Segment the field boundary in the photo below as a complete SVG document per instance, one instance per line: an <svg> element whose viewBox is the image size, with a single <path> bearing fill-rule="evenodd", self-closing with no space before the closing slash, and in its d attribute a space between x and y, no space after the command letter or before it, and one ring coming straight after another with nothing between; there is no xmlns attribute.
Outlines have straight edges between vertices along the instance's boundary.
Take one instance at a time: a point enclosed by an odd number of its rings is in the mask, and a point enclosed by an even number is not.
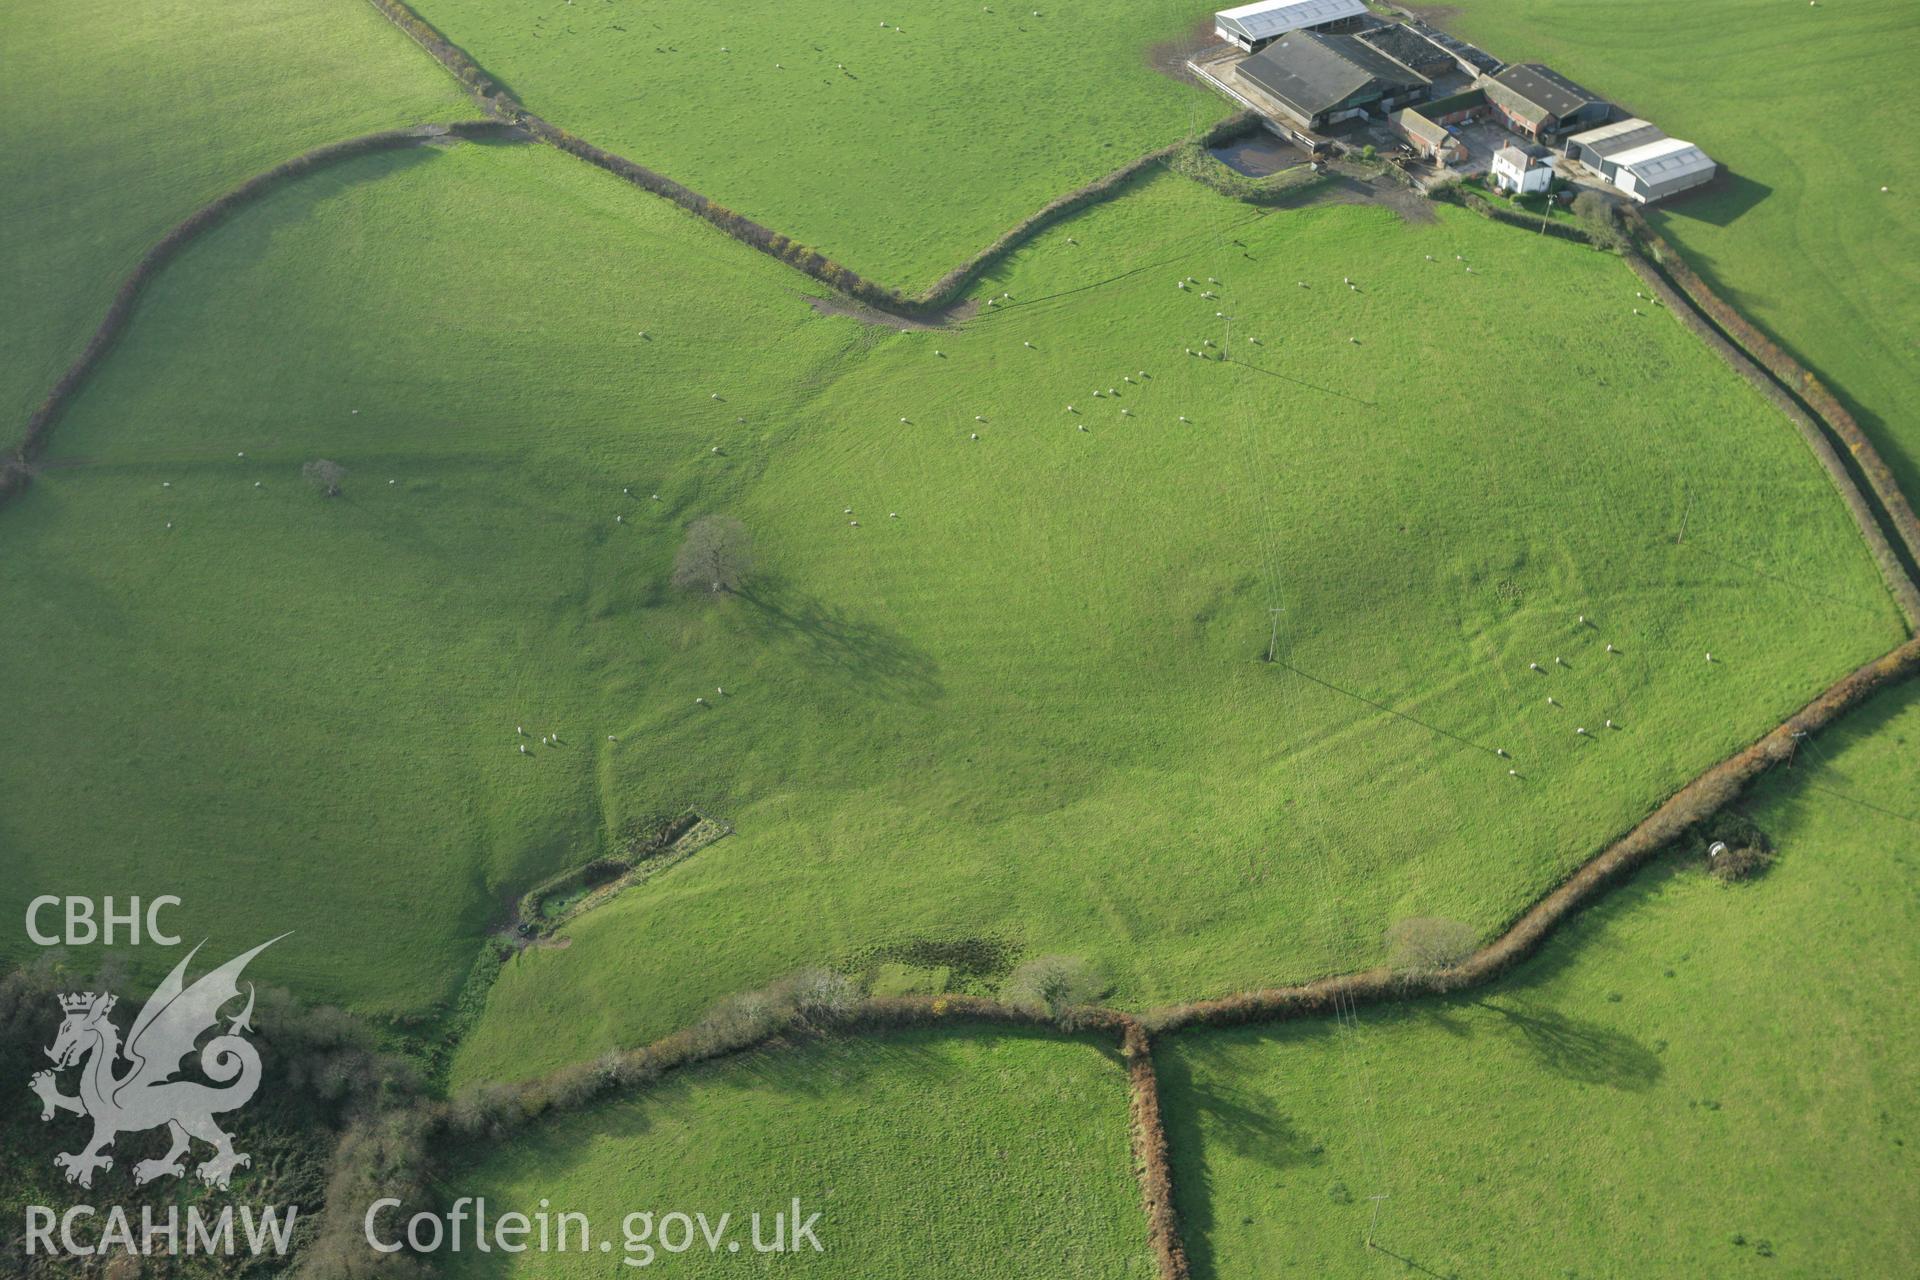
<svg viewBox="0 0 1920 1280"><path fill-rule="evenodd" d="M1634 248L1625 255L1634 271L1660 299L1708 348L1716 353L1790 421L1827 474L1849 512L1910 634L1920 633L1920 588L1884 532L1878 515L1818 420L1803 402L1728 337L1726 332L1671 283L1661 266ZM1875 464L1885 467L1864 436L1860 442ZM1879 509L1897 529L1899 515L1883 506ZM1871 482L1872 468L1862 459L1860 470Z"/></svg>
<svg viewBox="0 0 1920 1280"><path fill-rule="evenodd" d="M1913 563L1920 566L1920 522L1890 469L1852 415L1824 384L1700 278L1686 262L1683 256L1653 228L1636 208L1624 215L1631 235L1644 247L1644 257L1685 297L1692 308L1748 356L1785 393L1841 440L1859 467Z"/></svg>
<svg viewBox="0 0 1920 1280"><path fill-rule="evenodd" d="M1801 738L1826 728L1878 691L1920 674L1920 638L1915 638L1843 677L1770 732L1692 780L1460 963L1434 972L1397 973L1386 966L1135 1013L1097 1006L1049 1012L967 995L868 997L831 1012L808 1008L803 992L818 974L724 1000L700 1023L631 1050L620 1050L519 1083L476 1087L451 1100L416 1104L403 1115L376 1116L348 1130L336 1153L327 1204L361 1203L369 1187L401 1197L409 1209L426 1208L438 1191L444 1146L482 1137L496 1141L521 1126L657 1082L671 1072L756 1050L770 1051L828 1033L851 1037L867 1032L949 1022L1019 1026L1067 1036L1099 1031L1115 1035L1128 1073L1133 1160L1159 1280L1190 1280L1190 1266L1180 1229L1153 1052L1154 1037L1191 1030L1289 1021L1357 1007L1452 993L1493 981L1532 955L1559 927L1706 819L1726 808L1759 775L1791 758ZM322 1210L319 1257L352 1238L359 1221ZM332 1272L323 1262L302 1266L299 1275L365 1274L351 1265Z"/></svg>
<svg viewBox="0 0 1920 1280"><path fill-rule="evenodd" d="M248 179L191 212L149 248L123 282L90 339L28 419L23 436L8 456L0 457L0 504L24 490L29 480L32 460L40 453L56 421L129 323L139 296L146 284L193 239L221 222L234 211L258 199L282 183L344 159L375 152L436 143L443 140L509 136L511 127L495 121L469 120L374 132L312 148Z"/></svg>
<svg viewBox="0 0 1920 1280"><path fill-rule="evenodd" d="M1597 899L1615 881L1645 864L1686 832L1730 804L1754 778L1791 757L1800 738L1821 731L1877 690L1920 674L1920 641L1918 637L1848 674L1759 740L1699 775L1524 912L1498 936L1455 966L1423 974L1397 974L1384 966L1293 985L1168 1006L1141 1014L1142 1022L1155 1033L1280 1021L1332 1011L1337 999L1343 1007L1443 994L1491 981L1533 953L1567 919Z"/></svg>
<svg viewBox="0 0 1920 1280"><path fill-rule="evenodd" d="M533 113L480 65L403 0L368 0L461 84L488 112L555 147L683 208L734 239L776 259L857 302L904 319L942 323L964 289L991 266L1061 219L1110 197L1151 167L1168 161L1189 144L1212 146L1258 127L1252 112L1235 113L1201 133L1153 150L1048 202L924 289L914 293L867 278L829 256L724 205L706 195L619 153L608 151Z"/></svg>

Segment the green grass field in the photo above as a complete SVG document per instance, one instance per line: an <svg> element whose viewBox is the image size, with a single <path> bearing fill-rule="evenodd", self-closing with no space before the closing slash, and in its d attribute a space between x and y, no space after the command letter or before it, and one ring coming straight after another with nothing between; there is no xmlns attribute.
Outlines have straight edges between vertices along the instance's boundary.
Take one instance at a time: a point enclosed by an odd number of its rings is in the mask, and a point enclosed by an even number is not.
<svg viewBox="0 0 1920 1280"><path fill-rule="evenodd" d="M1447 25L1510 61L1542 59L1596 91L1701 146L1734 175L1716 194L1679 201L1653 218L1714 286L1840 391L1895 468L1908 494L1920 489L1920 202L1920 160L1901 95L1870 88L1905 81L1919 53L1908 6L1896 0L1810 6L1717 0L1685 5L1633 0L1599 6L1567 0L1467 0Z"/></svg>
<svg viewBox="0 0 1920 1280"><path fill-rule="evenodd" d="M1157 1050L1184 1228L1199 1277L1403 1275L1410 1269L1363 1246L1375 1195L1384 1193L1376 1241L1421 1274L1449 1276L1899 1276L1920 1270L1920 1185L1912 1175L1920 1091L1909 1065L1917 1048L1910 994L1920 974L1912 939L1920 920L1913 884L1920 775L1920 689L1910 685L1878 700L1801 753L1792 773L1775 773L1742 805L1780 845L1780 861L1759 880L1730 888L1673 861L1653 868L1574 922L1510 980L1464 997L1362 1014L1348 1031L1326 1021L1259 1031L1182 1035Z"/></svg>
<svg viewBox="0 0 1920 1280"><path fill-rule="evenodd" d="M741 832L569 929L570 948L529 952L508 967L456 1078L522 1075L682 1025L716 996L886 941L988 939L1095 960L1126 1003L1202 995L1369 962L1394 918L1445 913L1491 931L1657 800L1899 635L1892 610L1838 502L1790 429L1667 316L1633 314L1633 278L1617 260L1447 211L1432 225L1347 206L1261 216L1168 176L1043 237L988 284L1013 298L958 331L901 334L814 313L794 276L669 207L548 149L476 145L358 159L285 189L196 244L156 283L124 341L62 427L41 481L0 516L0 684L18 691L16 756L0 779L0 845L23 871L0 894L8 912L39 882L185 896L182 924L236 947L294 926L265 979L388 1014L445 999L503 904L547 873L607 850L626 821L702 804ZM664 583L684 523L718 510L756 534L760 571L747 594L717 601L674 596ZM315 456L350 467L346 496L328 502L298 480ZM1228 305L1242 366L1193 359ZM1334 893L1351 906L1339 928L1299 928ZM1180 274L1226 279L1218 302L1173 288ZM1284 664L1260 661L1278 607Z"/></svg>
<svg viewBox="0 0 1920 1280"><path fill-rule="evenodd" d="M561 1119L518 1136L473 1168L447 1175L462 1194L485 1195L491 1212L534 1211L543 1198L557 1211L580 1212L623 1253L622 1221L633 1212L705 1214L711 1227L726 1212L740 1253L708 1254L696 1231L692 1252L654 1254L653 1263L678 1275L729 1275L754 1267L799 1276L917 1277L922 1276L1146 1277L1152 1274L1130 1154L1125 1072L1112 1051L1087 1043L947 1026L759 1054L671 1078L638 1098ZM446 1270L455 1276L607 1274L604 1254L462 1254ZM823 1250L754 1257L749 1213L762 1212L763 1241L794 1198L821 1218L814 1230Z"/></svg>
<svg viewBox="0 0 1920 1280"><path fill-rule="evenodd" d="M516 94L530 110L597 144L656 169L884 283L914 291L931 283L1052 199L1231 112L1231 103L1153 70L1148 51L1158 41L1190 52L1204 9L1163 0L1131 4L1120 22L1110 7L1080 0L1051 4L896 4L870 0L804 6L804 15L780 0L749 0L723 16L690 0L544 0L532 6L500 0L423 0L416 8Z"/></svg>
<svg viewBox="0 0 1920 1280"><path fill-rule="evenodd" d="M0 362L0 436L10 447L27 417L94 330L119 284L149 246L190 211L251 176L316 145L383 129L476 116L451 79L361 0L268 0L237 7L190 0L149 0L134 6L98 0L14 0L0 17L7 73L0 77L0 110L7 118L8 141L0 153L0 272L9 292L0 327L6 353Z"/></svg>

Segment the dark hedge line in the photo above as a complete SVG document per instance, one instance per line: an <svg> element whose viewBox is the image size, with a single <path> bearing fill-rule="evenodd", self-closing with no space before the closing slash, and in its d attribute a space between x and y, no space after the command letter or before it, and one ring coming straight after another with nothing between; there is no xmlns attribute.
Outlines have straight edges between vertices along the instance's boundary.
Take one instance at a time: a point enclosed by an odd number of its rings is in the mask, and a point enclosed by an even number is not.
<svg viewBox="0 0 1920 1280"><path fill-rule="evenodd" d="M1758 367L1745 351L1738 347L1670 283L1666 275L1636 247L1626 255L1631 266L1667 308L1787 417L1824 469L1844 502L1910 631L1920 632L1920 590L1888 541L1876 515L1822 427L1778 381Z"/></svg>
<svg viewBox="0 0 1920 1280"><path fill-rule="evenodd" d="M439 1209L447 1194L445 1177L460 1152L492 1145L533 1123L654 1083L669 1073L749 1051L801 1045L820 1036L949 1023L995 1024L1069 1034L1100 1031L1114 1036L1129 1073L1132 1137L1159 1280L1190 1280L1173 1206L1171 1170L1148 1035L1131 1015L1105 1008L1074 1009L1055 1020L1042 1011L964 994L860 999L850 979L827 971L811 969L759 991L726 998L696 1024L635 1050L621 1051L523 1083L479 1088L447 1101L428 1100L404 1109L363 1116L342 1136L334 1155L326 1199L313 1242L301 1256L295 1275L326 1280L408 1277L429 1273L421 1259L403 1253L377 1254L367 1248L360 1229L363 1207L387 1195L401 1200L398 1216Z"/></svg>
<svg viewBox="0 0 1920 1280"><path fill-rule="evenodd" d="M1589 861L1494 940L1454 967L1430 973L1396 973L1384 967L1283 988L1267 989L1172 1006L1143 1016L1142 1023L1158 1032L1287 1020L1393 999L1446 993L1488 982L1533 953L1563 921L1595 900L1609 886L1724 809L1756 776L1791 757L1797 735L1816 733L1877 690L1920 673L1920 640L1913 640L1849 674L1767 735L1689 783L1617 842Z"/></svg>
<svg viewBox="0 0 1920 1280"><path fill-rule="evenodd" d="M1628 228L1654 262L1664 270L1682 292L1763 367L1802 400L1832 429L1855 459L1912 559L1920 563L1920 521L1883 459L1852 416L1825 385L1705 283L1670 244L1654 230L1637 208L1624 215Z"/></svg>
<svg viewBox="0 0 1920 1280"><path fill-rule="evenodd" d="M979 275L1040 232L1084 208L1117 195L1128 184L1154 166L1168 162L1187 146L1210 147L1237 138L1259 127L1259 118L1251 112L1241 112L1217 123L1195 141L1183 141L1152 151L1054 200L1003 233L1000 237L916 296L905 300L908 307L917 312L937 311L952 303Z"/></svg>
<svg viewBox="0 0 1920 1280"><path fill-rule="evenodd" d="M371 4L432 56L487 109L510 120L523 112L520 104L505 89L484 72L461 48L445 38L437 29L401 0L368 0Z"/></svg>
<svg viewBox="0 0 1920 1280"><path fill-rule="evenodd" d="M0 501L23 490L28 480L29 464L43 448L54 423L129 321L139 294L149 280L193 238L222 221L236 209L255 200L280 183L325 165L358 155L416 145L438 136L469 138L500 135L506 127L494 121L468 121L379 132L311 149L251 178L188 215L147 251L122 283L106 313L80 355L69 366L30 417L12 457L0 462Z"/></svg>
<svg viewBox="0 0 1920 1280"><path fill-rule="evenodd" d="M736 239L873 308L907 318L927 318L947 308L986 269L1045 228L1089 205L1110 197L1145 170L1170 158L1185 142L1151 152L1047 204L917 295L868 279L838 261L637 162L597 146L532 113L402 0L369 0L492 111L545 142L674 203ZM1245 112L1218 123L1204 135L1201 145L1209 147L1256 126L1258 118Z"/></svg>

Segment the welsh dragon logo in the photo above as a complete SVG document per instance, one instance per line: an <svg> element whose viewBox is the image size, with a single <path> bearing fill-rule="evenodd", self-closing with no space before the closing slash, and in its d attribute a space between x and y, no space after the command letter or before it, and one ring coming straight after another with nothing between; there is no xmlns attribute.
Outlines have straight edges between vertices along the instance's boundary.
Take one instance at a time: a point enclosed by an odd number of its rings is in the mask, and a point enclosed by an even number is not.
<svg viewBox="0 0 1920 1280"><path fill-rule="evenodd" d="M246 1038L255 1000L249 983L245 1008L199 1050L199 1069L214 1085L175 1077L205 1031L216 1029L221 1008L239 996L239 975L250 961L279 937L242 954L188 986L183 977L199 945L160 984L135 1019L125 1041L109 1017L117 998L110 994L74 993L60 997L65 1018L47 1054L56 1066L36 1073L29 1083L43 1103L43 1122L62 1110L92 1118L93 1136L81 1150L54 1157L69 1182L90 1188L95 1171L112 1168L111 1148L118 1134L167 1127L171 1146L161 1158L138 1161L133 1170L138 1185L162 1176L182 1177L193 1138L213 1147L213 1154L197 1165L197 1176L211 1187L226 1189L234 1169L251 1164L249 1155L234 1151L232 1140L213 1117L237 1110L253 1098L262 1076L259 1053ZM55 1073L80 1065L79 1094L60 1094Z"/></svg>

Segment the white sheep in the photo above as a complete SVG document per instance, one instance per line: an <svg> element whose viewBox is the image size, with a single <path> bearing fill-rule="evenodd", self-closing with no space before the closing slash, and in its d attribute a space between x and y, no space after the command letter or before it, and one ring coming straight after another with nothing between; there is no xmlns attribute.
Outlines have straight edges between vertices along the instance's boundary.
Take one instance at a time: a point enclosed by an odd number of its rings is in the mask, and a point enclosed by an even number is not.
<svg viewBox="0 0 1920 1280"><path fill-rule="evenodd" d="M1181 423L1190 423L1191 420L1186 415L1180 415L1178 419Z"/></svg>
<svg viewBox="0 0 1920 1280"><path fill-rule="evenodd" d="M985 423L987 420L981 415L975 415L974 420L979 423Z"/></svg>
<svg viewBox="0 0 1920 1280"><path fill-rule="evenodd" d="M1030 341L1023 341L1023 346L1028 349L1035 349L1034 344Z"/></svg>
<svg viewBox="0 0 1920 1280"><path fill-rule="evenodd" d="M1494 753L1501 758L1508 758L1508 752L1503 748L1496 748Z"/></svg>
<svg viewBox="0 0 1920 1280"><path fill-rule="evenodd" d="M1554 706L1558 706L1560 705L1557 700L1553 695L1548 695L1547 700L1548 704Z"/></svg>
<svg viewBox="0 0 1920 1280"><path fill-rule="evenodd" d="M1614 729L1617 727L1612 719L1609 718L1604 721L1604 727L1610 729Z"/></svg>
<svg viewBox="0 0 1920 1280"><path fill-rule="evenodd" d="M1517 770L1513 769L1509 769L1509 776L1517 778L1518 777Z"/></svg>
<svg viewBox="0 0 1920 1280"><path fill-rule="evenodd" d="M980 438L977 432L970 434L970 439L976 441Z"/></svg>
<svg viewBox="0 0 1920 1280"><path fill-rule="evenodd" d="M261 487L260 481L256 480L253 483L253 487L257 489Z"/></svg>
<svg viewBox="0 0 1920 1280"><path fill-rule="evenodd" d="M1543 672L1544 668L1537 662L1530 662L1529 665L1530 669L1536 672Z"/></svg>
<svg viewBox="0 0 1920 1280"><path fill-rule="evenodd" d="M518 746L519 753L525 755L530 754L528 747L523 743Z"/></svg>
<svg viewBox="0 0 1920 1280"><path fill-rule="evenodd" d="M1576 735L1583 736L1590 736L1584 727L1577 727L1575 730Z"/></svg>
<svg viewBox="0 0 1920 1280"><path fill-rule="evenodd" d="M1605 651L1608 653L1616 653L1617 649L1613 643L1609 642L1605 647Z"/></svg>

